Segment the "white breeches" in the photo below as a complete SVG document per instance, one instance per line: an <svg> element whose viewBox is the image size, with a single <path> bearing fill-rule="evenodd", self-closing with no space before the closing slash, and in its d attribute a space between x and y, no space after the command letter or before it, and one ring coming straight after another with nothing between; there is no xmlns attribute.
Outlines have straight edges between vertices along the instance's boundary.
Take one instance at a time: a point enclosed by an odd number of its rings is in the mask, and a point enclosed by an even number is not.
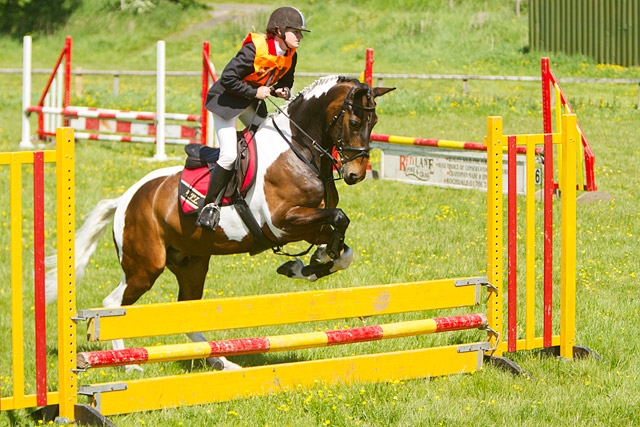
<svg viewBox="0 0 640 427"><path fill-rule="evenodd" d="M238 118L246 127L252 124L259 125L264 121L264 118L258 116L253 107L249 107L236 117L226 120L214 113L212 114L218 143L220 150L219 158L217 162L219 166L230 171L233 167L237 157L237 147L236 124Z"/></svg>

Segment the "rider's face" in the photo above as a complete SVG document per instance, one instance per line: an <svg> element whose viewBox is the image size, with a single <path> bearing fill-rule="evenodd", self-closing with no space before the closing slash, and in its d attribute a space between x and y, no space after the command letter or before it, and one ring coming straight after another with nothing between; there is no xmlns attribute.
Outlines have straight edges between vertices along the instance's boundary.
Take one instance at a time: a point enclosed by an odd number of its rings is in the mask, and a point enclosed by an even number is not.
<svg viewBox="0 0 640 427"><path fill-rule="evenodd" d="M303 37L303 35L301 31L296 29L289 29L289 28L285 30L285 35L284 40L289 47L293 48L297 48L299 45L300 41Z"/></svg>

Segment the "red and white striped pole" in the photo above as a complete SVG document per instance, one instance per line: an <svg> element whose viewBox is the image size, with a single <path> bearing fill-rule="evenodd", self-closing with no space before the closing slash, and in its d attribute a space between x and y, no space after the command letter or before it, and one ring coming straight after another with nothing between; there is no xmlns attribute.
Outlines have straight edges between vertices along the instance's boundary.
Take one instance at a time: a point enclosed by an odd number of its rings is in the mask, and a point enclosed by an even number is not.
<svg viewBox="0 0 640 427"><path fill-rule="evenodd" d="M77 353L77 369L160 362L261 353L301 349L370 341L450 331L485 328L488 320L484 314L470 314L410 321L346 329L255 338L246 338L208 342L201 342L117 350L111 350Z"/></svg>

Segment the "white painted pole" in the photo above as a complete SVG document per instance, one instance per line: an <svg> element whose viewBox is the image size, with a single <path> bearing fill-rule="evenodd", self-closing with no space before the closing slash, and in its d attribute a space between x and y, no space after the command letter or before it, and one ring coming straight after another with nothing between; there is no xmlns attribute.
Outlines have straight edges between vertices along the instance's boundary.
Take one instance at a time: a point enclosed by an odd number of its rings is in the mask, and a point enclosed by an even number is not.
<svg viewBox="0 0 640 427"><path fill-rule="evenodd" d="M56 92L51 90L51 87L54 87L56 81L54 77L50 89L45 96L43 103L44 107L49 108L53 107L54 103L51 98ZM43 125L42 130L48 133L53 131L52 121L53 117L51 114L43 114Z"/></svg>
<svg viewBox="0 0 640 427"><path fill-rule="evenodd" d="M44 106L50 108L62 108L63 83L64 77L63 68L61 64L55 71L54 77L44 100ZM62 121L63 117L61 114L43 113L44 121L43 130L48 133L56 134L56 128L62 126Z"/></svg>
<svg viewBox="0 0 640 427"><path fill-rule="evenodd" d="M59 67L56 79L57 81L57 91L55 99L55 106L59 108L63 107L64 90L65 74L65 70L64 63L61 63ZM63 115L57 115L56 118L55 127L62 127L64 119ZM54 132L56 131L54 128Z"/></svg>
<svg viewBox="0 0 640 427"><path fill-rule="evenodd" d="M156 120L156 153L154 157L154 160L162 161L167 159L165 152L165 41L157 41L157 84L156 95L157 99Z"/></svg>
<svg viewBox="0 0 640 427"><path fill-rule="evenodd" d="M31 66L32 44L31 36L25 36L23 39L23 72L22 105L22 137L19 146L22 148L32 148L33 145L30 139L30 121L27 113L27 109L31 103Z"/></svg>

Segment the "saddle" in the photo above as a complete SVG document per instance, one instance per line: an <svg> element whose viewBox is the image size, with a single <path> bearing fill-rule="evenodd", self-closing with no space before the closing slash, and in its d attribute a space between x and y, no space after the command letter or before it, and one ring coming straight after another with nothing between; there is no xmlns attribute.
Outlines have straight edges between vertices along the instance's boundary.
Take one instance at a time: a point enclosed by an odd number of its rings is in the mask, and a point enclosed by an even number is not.
<svg viewBox="0 0 640 427"><path fill-rule="evenodd" d="M236 171L225 189L223 198L220 203L221 206L233 205L254 238L254 244L249 253L254 255L279 245L266 237L249 208L244 198L255 182L257 170L257 153L253 133L254 129L248 128L238 134L238 154L234 170ZM186 163L181 175L178 192L180 208L185 215L191 215L199 213L203 206L210 178L210 170L217 161L219 156L219 149L195 143L184 146L187 157Z"/></svg>
<svg viewBox="0 0 640 427"><path fill-rule="evenodd" d="M213 148L197 143L193 143L185 146L187 157L179 185L179 203L183 213L189 215L198 213L203 206L210 178L210 170L217 161L219 156L219 148ZM238 134L238 155L234 169L234 173L225 190L221 205L225 206L235 204L239 197L244 197L254 183L257 169L257 160L255 144L252 133L248 128Z"/></svg>

